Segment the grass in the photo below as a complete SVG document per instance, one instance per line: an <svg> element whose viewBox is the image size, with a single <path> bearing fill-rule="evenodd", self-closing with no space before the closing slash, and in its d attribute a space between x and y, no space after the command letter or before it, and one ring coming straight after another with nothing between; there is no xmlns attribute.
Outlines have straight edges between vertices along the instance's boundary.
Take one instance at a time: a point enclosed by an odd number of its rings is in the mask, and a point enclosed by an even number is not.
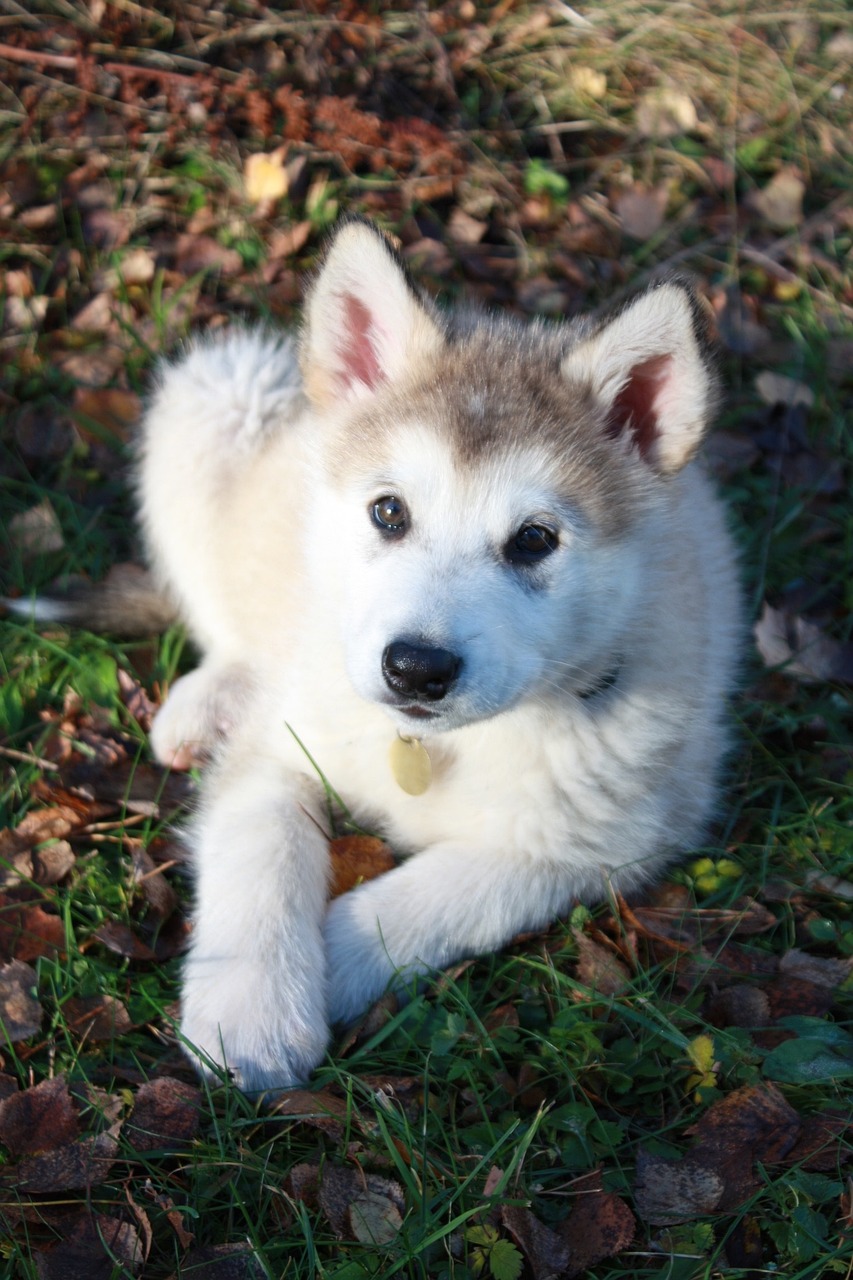
<svg viewBox="0 0 853 1280"><path fill-rule="evenodd" d="M739 297L768 336L761 348L731 342L722 362L728 395L720 427L755 446L746 466L726 465L724 482L742 550L747 599L756 616L765 597L811 614L837 642L850 642L853 439L849 419L851 315L851 119L848 65L829 43L852 27L841 3L780 5L772 12L617 2L583 25L561 6L436 6L432 26L419 9L352 16L350 36L326 14L275 12L285 53L312 37L305 96L356 94L360 111L413 114L440 123L464 160L449 188L416 166L340 164L311 132L291 149L307 157L308 173L272 211L261 212L242 196L242 155L275 146L286 112L265 133L239 95L220 107L229 129L188 123L165 81L149 81L140 102L62 130L51 126L57 112L78 109L89 91L49 63L14 63L0 102L0 167L10 190L31 184L21 208L56 210L43 231L17 222L0 243L3 591L28 593L70 573L96 577L134 553L129 440L69 414L83 369L116 350L99 384L143 393L154 361L197 323L225 323L236 314L290 320L298 271L310 265L332 208L370 212L414 242L415 222L451 246L451 262L433 280L449 293L485 289L486 301L517 304L521 285L540 274L563 286L565 254L583 276L576 304L597 308L667 267L692 269L724 320L724 300ZM680 952L634 936L630 920L608 904L444 977L353 1044L339 1043L311 1084L319 1099L337 1098L336 1120L261 1112L232 1088L204 1089L195 1139L139 1151L124 1125L114 1166L86 1192L76 1185L27 1196L11 1172L0 1203L0 1275L63 1275L63 1246L87 1202L107 1243L87 1246L92 1275L232 1275L509 1279L538 1273L501 1208L526 1206L555 1231L585 1197L584 1177L597 1168L604 1188L635 1207L638 1152L675 1157L691 1149L690 1129L720 1100L772 1080L806 1122L830 1108L850 1117L849 1077L838 1067L851 1014L850 978L797 1037L829 1055L785 1080L766 1067L775 1046L745 1028L708 1021L715 980ZM147 759L144 736L118 685L123 670L154 692L191 661L179 631L134 645L58 629L44 634L11 619L1 622L2 822L11 827L58 796L44 753L55 750L62 706L72 763L91 765L90 807L122 781L101 826L74 837L74 872L48 889L35 882L0 903L0 922L19 920L20 903L40 905L62 923L63 947L30 947L44 1017L38 1035L2 1046L3 1071L23 1089L60 1074L92 1089L80 1121L89 1137L128 1117L144 1082L174 1075L189 1083L174 1030L180 959L136 959L97 941L98 929L123 927L155 948L167 931L133 867L135 841L170 861L172 798L140 802ZM739 737L717 832L671 873L669 893L698 921L707 965L739 947L753 986L770 989L760 970L797 946L820 964L853 956L853 905L826 878L853 881L853 772L849 686L767 674L750 655L734 710ZM596 1279L712 1280L776 1272L792 1280L853 1275L847 1136L828 1169L758 1163L758 1182L733 1210L663 1226L639 1218L635 1240L587 1271ZM213 11L135 13L117 47L95 54L197 78L208 71L207 39L227 87L253 59L259 92L276 82L251 32L252 8L229 2ZM774 233L748 213L747 201L783 165L795 165L807 181L804 220ZM649 240L614 239L616 195L638 183L668 188L667 217ZM513 247L516 274L499 285L490 262L469 268L444 229L456 208L489 224L484 242ZM696 128L658 140L638 133L636 103L663 82L691 96ZM804 425L772 418L754 390L755 373L768 368L805 382L816 394ZM622 988L605 995L579 978L583 937L637 958ZM89 11L76 4L34 14L40 51L70 58ZM74 1000L110 995L126 1007L131 1028L105 1040L82 1034ZM203 235L241 259L235 271L182 269L172 252L178 234ZM22 549L14 518L47 500L58 518L62 545L37 556ZM711 927L710 915L747 897L763 902L773 922L754 938ZM330 1169L385 1179L357 1212L334 1209ZM97 182L107 212L131 215L129 240L99 239L84 199ZM74 328L75 315L100 291L124 305L121 320L93 333ZM103 288L135 248L152 250L151 278ZM111 1218L130 1223L148 1250L133 1263L102 1227ZM279 261L270 254L273 233L309 221L306 247ZM803 428L817 464L786 472L791 432ZM713 1069L693 1084L700 1036L713 1038ZM27 328L17 298L47 299L45 320ZM120 741L127 758L119 773L103 756L108 741ZM584 248L564 237L583 215L591 237ZM179 864L169 874L182 897L188 890ZM230 1246L246 1256L198 1253Z"/></svg>

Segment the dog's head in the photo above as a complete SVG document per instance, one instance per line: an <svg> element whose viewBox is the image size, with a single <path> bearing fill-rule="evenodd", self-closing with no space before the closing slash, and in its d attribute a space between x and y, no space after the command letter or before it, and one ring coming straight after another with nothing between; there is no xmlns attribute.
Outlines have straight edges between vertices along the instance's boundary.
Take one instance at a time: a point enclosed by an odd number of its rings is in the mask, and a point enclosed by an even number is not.
<svg viewBox="0 0 853 1280"><path fill-rule="evenodd" d="M464 314L441 317L417 291L387 240L368 224L353 222L335 236L307 303L303 355L306 392L318 412L316 487L308 501L307 552L333 605L348 674L358 694L384 706L403 732L426 734L459 727L501 712L525 698L544 698L551 687L586 692L619 662L653 563L664 553L671 479L694 454L706 429L715 387L699 338L695 301L685 285L671 283L654 288L602 327L521 325L509 319Z"/></svg>

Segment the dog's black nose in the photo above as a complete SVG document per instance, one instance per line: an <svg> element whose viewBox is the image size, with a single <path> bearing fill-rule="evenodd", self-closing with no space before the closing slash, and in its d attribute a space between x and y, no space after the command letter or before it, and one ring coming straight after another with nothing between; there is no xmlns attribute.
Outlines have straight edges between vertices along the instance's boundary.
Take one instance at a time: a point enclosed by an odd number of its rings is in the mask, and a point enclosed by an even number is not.
<svg viewBox="0 0 853 1280"><path fill-rule="evenodd" d="M394 693L437 701L443 699L458 676L463 661L456 655L442 648L416 646L402 641L396 641L387 646L383 654L382 663L383 674L387 685Z"/></svg>

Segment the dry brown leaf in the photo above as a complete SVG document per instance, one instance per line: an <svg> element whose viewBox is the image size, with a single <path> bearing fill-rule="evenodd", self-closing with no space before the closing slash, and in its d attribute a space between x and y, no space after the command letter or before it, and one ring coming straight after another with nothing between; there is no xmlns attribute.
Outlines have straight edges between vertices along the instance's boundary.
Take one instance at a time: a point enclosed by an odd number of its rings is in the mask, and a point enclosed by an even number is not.
<svg viewBox="0 0 853 1280"><path fill-rule="evenodd" d="M330 843L330 852L332 872L330 893L333 898L354 888L357 884L377 877L391 870L397 864L390 849L380 838L364 835L348 835L333 839Z"/></svg>
<svg viewBox="0 0 853 1280"><path fill-rule="evenodd" d="M341 1137L348 1110L346 1103L340 1098L325 1090L314 1091L295 1089L283 1094L271 1104L270 1111L275 1114L290 1117L313 1127L329 1133L334 1137Z"/></svg>
<svg viewBox="0 0 853 1280"><path fill-rule="evenodd" d="M58 840L38 849L29 849L13 855L7 860L5 855L0 854L0 886L7 888L15 887L25 882L46 886L55 884L62 880L74 867L76 860L70 845L64 840Z"/></svg>
<svg viewBox="0 0 853 1280"><path fill-rule="evenodd" d="M227 248L211 237L204 235L185 234L178 235L175 246L175 268L186 276L210 270L218 270L225 276L234 276L239 274L243 266L241 257L236 249Z"/></svg>
<svg viewBox="0 0 853 1280"><path fill-rule="evenodd" d="M51 1251L38 1251L35 1256L39 1280L109 1280L117 1274L132 1276L139 1273L146 1259L148 1250L134 1225L116 1218L96 1213L83 1215L72 1231Z"/></svg>
<svg viewBox="0 0 853 1280"><path fill-rule="evenodd" d="M770 406L781 405L790 407L801 405L806 409L812 408L815 398L813 390L805 384L797 380L769 370L764 370L755 378L755 385L763 401Z"/></svg>
<svg viewBox="0 0 853 1280"><path fill-rule="evenodd" d="M125 1135L132 1146L138 1151L159 1151L173 1152L181 1150L193 1140L198 1130L201 1101L200 1091L196 1087L173 1078L164 1076L143 1084L135 1096L133 1112L125 1127Z"/></svg>
<svg viewBox="0 0 853 1280"><path fill-rule="evenodd" d="M500 1214L501 1222L525 1256L535 1280L553 1280L565 1274L571 1259L571 1246L561 1235L544 1224L526 1207L505 1204L501 1206Z"/></svg>
<svg viewBox="0 0 853 1280"><path fill-rule="evenodd" d="M177 894L165 876L163 869L157 866L140 840L127 838L124 842L124 848L130 852L132 860L134 881L138 885L150 911L162 920L168 919L178 908L179 902Z"/></svg>
<svg viewBox="0 0 853 1280"><path fill-rule="evenodd" d="M779 972L786 977L805 981L817 986L833 990L847 980L853 971L853 957L842 959L812 955L797 948L792 948L781 956L779 962Z"/></svg>
<svg viewBox="0 0 853 1280"><path fill-rule="evenodd" d="M37 987L37 975L29 965L14 960L0 967L0 1023L5 1041L16 1043L35 1035L40 1028L43 1014L41 1006L35 995Z"/></svg>
<svg viewBox="0 0 853 1280"><path fill-rule="evenodd" d="M142 961L152 961L157 959L156 953L134 934L130 927L118 921L107 921L93 932L92 936L114 953L131 960Z"/></svg>
<svg viewBox="0 0 853 1280"><path fill-rule="evenodd" d="M853 684L853 643L838 641L826 636L819 626L783 609L773 609L766 601L761 616L753 629L758 651L768 667L782 667L785 673L796 677L803 681L841 681Z"/></svg>
<svg viewBox="0 0 853 1280"><path fill-rule="evenodd" d="M658 139L671 138L695 129L698 122L695 106L688 95L678 90L666 87L660 87L646 92L639 100L636 110L636 126L641 136Z"/></svg>
<svg viewBox="0 0 853 1280"><path fill-rule="evenodd" d="M364 1244L380 1246L390 1245L396 1237L402 1225L404 1206L401 1187L396 1183L392 1184L382 1179L385 1185L381 1191L369 1186L360 1192L349 1205L349 1220L354 1238ZM385 1188L395 1186L399 1195L393 1200Z"/></svg>
<svg viewBox="0 0 853 1280"><path fill-rule="evenodd" d="M59 520L49 499L45 498L41 502L25 511L17 514L8 521L9 545L25 557L44 555L62 550L64 546L64 538Z"/></svg>
<svg viewBox="0 0 853 1280"><path fill-rule="evenodd" d="M133 1024L123 1003L113 996L105 994L80 997L71 997L63 1004L63 1012L69 1027L79 1038L96 1041L108 1041L124 1034L133 1028Z"/></svg>
<svg viewBox="0 0 853 1280"><path fill-rule="evenodd" d="M754 1029L766 1026L771 1019L769 998L762 988L745 984L736 984L718 992L712 997L707 1012L708 1021L718 1027L733 1026Z"/></svg>
<svg viewBox="0 0 853 1280"><path fill-rule="evenodd" d="M122 1125L116 1124L99 1134L65 1145L54 1146L40 1153L22 1158L11 1172L18 1188L22 1191L37 1194L85 1190L106 1180L118 1154L118 1135Z"/></svg>
<svg viewBox="0 0 853 1280"><path fill-rule="evenodd" d="M76 1140L80 1132L78 1112L70 1093L63 1074L9 1096L0 1105L0 1139L14 1157L38 1153Z"/></svg>
<svg viewBox="0 0 853 1280"><path fill-rule="evenodd" d="M75 390L73 405L76 426L79 434L89 444L103 441L104 434L126 443L141 414L141 400L135 393L117 388L81 387Z"/></svg>
<svg viewBox="0 0 853 1280"><path fill-rule="evenodd" d="M40 906L10 900L5 894L0 894L0 957L12 958L27 962L43 956L52 956L64 951L66 942L64 923L58 915L48 913Z"/></svg>
<svg viewBox="0 0 853 1280"><path fill-rule="evenodd" d="M668 201L668 193L665 187L650 189L637 183L634 187L619 194L615 201L615 210L623 230L626 234L639 241L647 241L659 231L663 224Z"/></svg>
<svg viewBox="0 0 853 1280"><path fill-rule="evenodd" d="M747 1200L760 1183L754 1168L756 1161L765 1164L778 1162L788 1153L796 1141L801 1127L800 1117L774 1085L763 1083L758 1085L741 1087L712 1105L694 1126L685 1131L695 1136L695 1144L689 1158L700 1161L721 1176L724 1188L717 1205L724 1211L734 1210Z"/></svg>
<svg viewBox="0 0 853 1280"><path fill-rule="evenodd" d="M848 1136L853 1128L853 1120L848 1112L837 1112L828 1110L808 1117L796 1142L786 1155L786 1164L790 1166L802 1166L808 1169L823 1172L836 1172L842 1160L849 1159L850 1144Z"/></svg>
<svg viewBox="0 0 853 1280"><path fill-rule="evenodd" d="M588 1194L579 1194L568 1220L560 1227L560 1235L570 1247L570 1262L565 1274L566 1280L583 1275L596 1264L619 1253L630 1245L636 1232L636 1221L627 1204L614 1193L599 1191Z"/></svg>
<svg viewBox="0 0 853 1280"><path fill-rule="evenodd" d="M636 1208L642 1218L653 1225L663 1226L692 1221L697 1217L714 1212L723 1197L725 1186L722 1176L695 1158L687 1157L681 1160L670 1160L640 1150L637 1157L635 1195Z"/></svg>
<svg viewBox="0 0 853 1280"><path fill-rule="evenodd" d="M630 986L631 976L627 966L613 951L592 939L578 929L571 930L579 951L579 958L576 970L578 981L605 996L615 996L621 994Z"/></svg>
<svg viewBox="0 0 853 1280"><path fill-rule="evenodd" d="M803 218L802 206L806 188L797 170L787 166L780 169L765 187L759 191L750 193L745 202L755 211L774 229L783 231L799 225Z"/></svg>
<svg viewBox="0 0 853 1280"><path fill-rule="evenodd" d="M180 1272L170 1274L169 1280L223 1280L265 1280L269 1273L266 1267L260 1265L251 1246L243 1243L228 1243L194 1248L181 1261Z"/></svg>
<svg viewBox="0 0 853 1280"><path fill-rule="evenodd" d="M318 1191L318 1202L335 1234L341 1239L351 1232L364 1243L389 1243L396 1235L402 1222L405 1206L403 1190L399 1183L374 1174L366 1174L362 1170L326 1164L323 1171Z"/></svg>
<svg viewBox="0 0 853 1280"><path fill-rule="evenodd" d="M289 226L287 229L274 232L270 239L268 251L269 258L273 261L288 258L297 253L302 249L309 239L313 229L313 224L307 219Z"/></svg>

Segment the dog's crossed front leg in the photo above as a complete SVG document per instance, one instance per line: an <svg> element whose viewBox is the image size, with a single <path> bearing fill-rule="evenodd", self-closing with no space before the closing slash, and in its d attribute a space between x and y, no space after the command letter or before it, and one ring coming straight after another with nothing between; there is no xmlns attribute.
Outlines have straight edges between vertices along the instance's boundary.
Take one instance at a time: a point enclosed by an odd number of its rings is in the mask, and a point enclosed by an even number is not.
<svg viewBox="0 0 853 1280"><path fill-rule="evenodd" d="M206 778L206 801L192 833L196 878L195 922L184 974L181 1032L189 1051L203 1070L212 1063L228 1070L242 1089L252 1092L285 1088L305 1079L323 1057L328 1039L325 959L321 929L327 894L328 846L317 820L320 809L312 783L274 763L232 751Z"/></svg>
<svg viewBox="0 0 853 1280"><path fill-rule="evenodd" d="M340 897L331 904L326 919L326 942L329 973L330 1021L349 1021L392 985L402 989L413 977L445 966L461 958L500 949L519 931L544 926L567 908L583 879L564 863L547 858L462 847L449 842L424 850L396 869Z"/></svg>

